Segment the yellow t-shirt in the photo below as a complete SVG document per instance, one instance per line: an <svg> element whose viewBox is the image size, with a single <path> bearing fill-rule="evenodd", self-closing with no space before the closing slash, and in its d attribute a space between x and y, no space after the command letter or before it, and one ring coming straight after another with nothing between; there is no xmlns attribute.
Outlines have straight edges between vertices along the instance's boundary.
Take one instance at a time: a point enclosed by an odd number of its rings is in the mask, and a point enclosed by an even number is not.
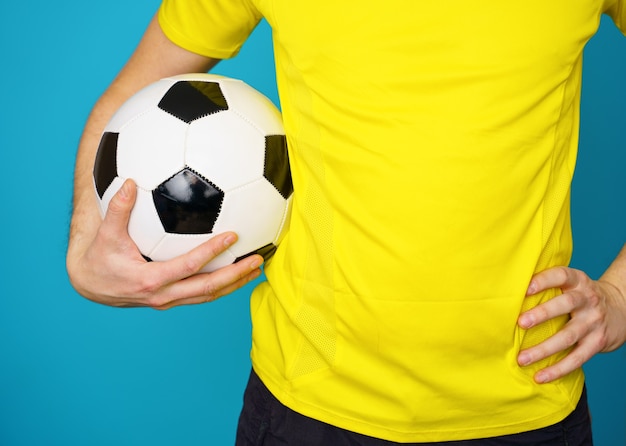
<svg viewBox="0 0 626 446"><path fill-rule="evenodd" d="M306 415L363 434L401 442L438 441L495 436L539 428L560 421L573 409L581 392L583 376L580 370L552 384L535 385L532 374L563 355L523 369L516 363L517 352L554 334L567 320L562 317L525 332L515 324L520 311L555 296L556 290L526 300L525 292L532 273L557 265L567 265L572 251L569 196L576 155L583 46L598 28L601 13L609 12L618 25L626 24L626 8L621 0L471 2L455 0L445 2L325 0L164 0L159 17L165 33L177 44L203 55L220 58L233 56L262 16L272 26L279 93L288 140L295 192L290 231L266 268L267 280L254 291L251 302L253 329L252 366L276 397L291 408Z"/></svg>

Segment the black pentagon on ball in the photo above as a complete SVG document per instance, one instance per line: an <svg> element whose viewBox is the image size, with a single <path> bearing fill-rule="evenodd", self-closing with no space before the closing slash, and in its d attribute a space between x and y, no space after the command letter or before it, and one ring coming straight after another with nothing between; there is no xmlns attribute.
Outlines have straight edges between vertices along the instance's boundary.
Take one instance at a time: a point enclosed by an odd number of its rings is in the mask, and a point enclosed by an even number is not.
<svg viewBox="0 0 626 446"><path fill-rule="evenodd" d="M224 192L215 185L191 169L186 167L158 186L152 193L156 210L165 231L169 233L186 234L200 234L211 233L220 211L224 197Z"/></svg>
<svg viewBox="0 0 626 446"><path fill-rule="evenodd" d="M117 175L117 150L119 133L104 132L101 138L97 152L94 164L93 174L96 190L101 200L107 189L111 184Z"/></svg>
<svg viewBox="0 0 626 446"><path fill-rule="evenodd" d="M241 256L234 260L236 262L252 255L257 254L261 255L266 262L270 257L272 257L276 250L277 250L277 246L271 243L256 250Z"/></svg>
<svg viewBox="0 0 626 446"><path fill-rule="evenodd" d="M286 139L285 135L269 135L265 137L265 144L266 148L264 166L264 176L279 192L285 199L289 198L293 192L293 187L288 154Z"/></svg>
<svg viewBox="0 0 626 446"><path fill-rule="evenodd" d="M187 123L211 114L226 110L228 109L228 105L221 90L219 83L214 82L196 81L178 81L170 87L159 102L158 107L164 111Z"/></svg>

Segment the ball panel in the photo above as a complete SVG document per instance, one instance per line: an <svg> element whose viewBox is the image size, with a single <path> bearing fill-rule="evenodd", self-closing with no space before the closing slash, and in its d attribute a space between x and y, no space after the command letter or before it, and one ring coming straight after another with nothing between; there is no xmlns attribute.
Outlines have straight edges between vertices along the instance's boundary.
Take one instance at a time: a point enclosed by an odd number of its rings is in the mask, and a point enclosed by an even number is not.
<svg viewBox="0 0 626 446"><path fill-rule="evenodd" d="M209 234L178 234L166 233L156 246L155 245L148 255L153 261L165 261L186 253L200 244L210 239L213 235Z"/></svg>
<svg viewBox="0 0 626 446"><path fill-rule="evenodd" d="M234 263L235 258L228 250L215 258L208 263L202 268L200 272L211 272Z"/></svg>
<svg viewBox="0 0 626 446"><path fill-rule="evenodd" d="M288 154L286 139L285 135L269 135L265 137L265 153L264 176L279 192L285 199L289 198L293 192L293 187Z"/></svg>
<svg viewBox="0 0 626 446"><path fill-rule="evenodd" d="M284 134L281 115L279 111L272 101L256 90L244 82L234 79L226 79L221 82L222 86L222 90L229 104L230 110L235 112L258 128L262 130L264 134Z"/></svg>
<svg viewBox="0 0 626 446"><path fill-rule="evenodd" d="M285 210L281 224L281 225L277 230L278 234L275 240L274 239L274 244L279 245L282 241L286 234L290 224L290 220L293 207L292 203L293 195L286 201Z"/></svg>
<svg viewBox="0 0 626 446"><path fill-rule="evenodd" d="M124 178L132 178L142 188L151 190L178 171L184 168L184 153L181 148L184 143L187 126L184 122L174 119L169 115L155 107L142 115L126 126L120 134L118 141L117 158L117 164L118 174Z"/></svg>
<svg viewBox="0 0 626 446"><path fill-rule="evenodd" d="M216 186L189 168L185 168L158 186L152 193L155 208L166 232L184 234L200 234L212 232L213 226L220 212L224 197L224 193Z"/></svg>
<svg viewBox="0 0 626 446"><path fill-rule="evenodd" d="M263 175L263 166L265 153L264 142L264 136L255 128L229 111L194 121L189 127L189 131L187 135L186 164L205 177L209 178L225 191L238 187L242 184L255 180Z"/></svg>
<svg viewBox="0 0 626 446"><path fill-rule="evenodd" d="M156 247L152 251L149 256L154 261L165 261L188 252L202 243L210 239L214 235L210 234L194 235L166 234ZM225 251L202 268L201 272L208 272L213 271L221 267L226 266L234 262L236 256L229 251Z"/></svg>
<svg viewBox="0 0 626 446"><path fill-rule="evenodd" d="M142 89L125 102L115 113L105 128L106 131L119 132L126 125L148 110L156 108L158 103L164 94L175 81L168 79L162 79Z"/></svg>
<svg viewBox="0 0 626 446"><path fill-rule="evenodd" d="M275 242L280 235L287 210L288 202L282 198L278 192L263 178L232 191L226 192L221 212L213 229L216 234L227 231L235 231L239 237L238 242L230 250L237 256L245 255L267 244Z"/></svg>
<svg viewBox="0 0 626 446"><path fill-rule="evenodd" d="M185 81L178 81L164 94L158 105L159 108L185 122L189 123L204 116L210 115L228 109L228 105L222 93L219 83L196 80L189 80Z"/></svg>
<svg viewBox="0 0 626 446"><path fill-rule="evenodd" d="M94 164L93 174L95 187L99 197L102 198L106 190L111 184L117 175L117 155L118 133L104 132L100 141Z"/></svg>

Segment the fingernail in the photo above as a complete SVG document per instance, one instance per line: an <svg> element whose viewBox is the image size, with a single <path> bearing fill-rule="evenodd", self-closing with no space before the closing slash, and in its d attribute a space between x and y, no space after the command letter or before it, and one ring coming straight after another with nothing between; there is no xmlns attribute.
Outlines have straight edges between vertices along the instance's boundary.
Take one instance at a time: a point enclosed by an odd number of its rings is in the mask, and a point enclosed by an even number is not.
<svg viewBox="0 0 626 446"><path fill-rule="evenodd" d="M539 372L535 376L535 381L540 384L546 383L549 381L549 377L547 374Z"/></svg>
<svg viewBox="0 0 626 446"><path fill-rule="evenodd" d="M224 246L228 247L234 244L236 240L236 236L233 234L229 234L223 239Z"/></svg>
<svg viewBox="0 0 626 446"><path fill-rule="evenodd" d="M518 357L518 362L521 366L525 366L530 364L531 360L530 355L529 355L525 353L520 353Z"/></svg>
<svg viewBox="0 0 626 446"><path fill-rule="evenodd" d="M129 186L127 182L125 182L119 190L118 194L119 192L120 197L124 198L128 198L128 188Z"/></svg>
<svg viewBox="0 0 626 446"><path fill-rule="evenodd" d="M259 268L262 264L264 259L255 257L250 263L250 269L255 269Z"/></svg>
<svg viewBox="0 0 626 446"><path fill-rule="evenodd" d="M519 324L522 328L526 329L531 328L534 324L534 317L530 314L524 314L520 316L519 320Z"/></svg>
<svg viewBox="0 0 626 446"><path fill-rule="evenodd" d="M527 290L526 294L529 295L531 295L535 293L536 291L536 284L533 282L531 282L528 287Z"/></svg>

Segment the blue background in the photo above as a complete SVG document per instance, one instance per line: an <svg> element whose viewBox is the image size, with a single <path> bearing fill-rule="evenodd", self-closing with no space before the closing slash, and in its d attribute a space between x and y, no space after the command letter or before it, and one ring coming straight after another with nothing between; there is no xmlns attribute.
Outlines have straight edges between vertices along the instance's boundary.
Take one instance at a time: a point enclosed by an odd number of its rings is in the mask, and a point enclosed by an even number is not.
<svg viewBox="0 0 626 446"><path fill-rule="evenodd" d="M2 66L0 73L0 190L2 194L0 245L3 255L0 277L0 446L155 445L231 445L249 366L250 326L247 302L250 287L211 304L159 312L145 309L121 310L97 305L80 298L67 282L64 261L70 212L73 162L78 139L89 109L134 48L157 5L157 0L110 0L106 2L62 1L3 2L0 31ZM585 68L580 160L575 180L573 205L575 240L574 265L597 278L625 241L626 203L626 153L624 140L626 115L626 42L608 19L603 20L601 31L588 46ZM615 353L595 357L586 367L596 441L599 446L626 445L626 355L624 347ZM221 63L214 72L241 78L277 101L269 29L262 23L237 59Z"/></svg>

